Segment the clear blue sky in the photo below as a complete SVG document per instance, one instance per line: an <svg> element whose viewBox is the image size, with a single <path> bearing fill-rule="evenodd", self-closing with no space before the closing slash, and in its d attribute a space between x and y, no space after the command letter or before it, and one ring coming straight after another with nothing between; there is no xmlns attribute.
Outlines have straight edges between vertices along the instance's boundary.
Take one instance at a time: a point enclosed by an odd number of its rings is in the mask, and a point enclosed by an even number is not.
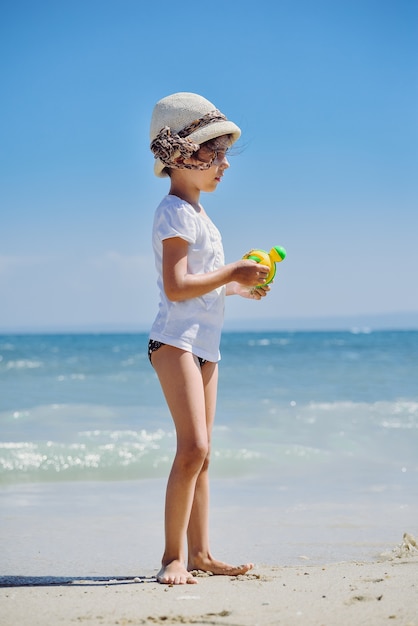
<svg viewBox="0 0 418 626"><path fill-rule="evenodd" d="M148 134L151 111L157 99L177 91L193 91L204 95L242 128L241 148L216 193L203 196L204 206L222 231L227 261L235 260L252 247L286 246L288 254L269 297L260 303L228 298L227 319L291 318L405 312L418 313L418 118L418 3L414 0L283 0L210 3L126 0L9 0L0 7L1 100L0 105L0 329L148 327L156 313L157 299L150 236L153 212L167 189L167 182L153 176Z"/></svg>

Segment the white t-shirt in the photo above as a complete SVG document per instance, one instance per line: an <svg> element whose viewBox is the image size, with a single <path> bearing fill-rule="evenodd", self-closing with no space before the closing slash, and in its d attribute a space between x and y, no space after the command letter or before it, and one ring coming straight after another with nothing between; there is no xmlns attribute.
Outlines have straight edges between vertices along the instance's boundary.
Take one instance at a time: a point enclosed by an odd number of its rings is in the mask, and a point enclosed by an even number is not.
<svg viewBox="0 0 418 626"><path fill-rule="evenodd" d="M193 274L205 273L216 270L224 265L224 253L220 232L208 217L197 212L189 203L173 195L167 195L160 204L155 213L152 239L158 278L157 282L160 293L159 311L151 329L150 338L188 351L199 357L214 362L220 360L219 347L224 314L225 285L200 297L177 302L170 301L164 291L162 275L162 240L178 236L188 242L188 271Z"/></svg>

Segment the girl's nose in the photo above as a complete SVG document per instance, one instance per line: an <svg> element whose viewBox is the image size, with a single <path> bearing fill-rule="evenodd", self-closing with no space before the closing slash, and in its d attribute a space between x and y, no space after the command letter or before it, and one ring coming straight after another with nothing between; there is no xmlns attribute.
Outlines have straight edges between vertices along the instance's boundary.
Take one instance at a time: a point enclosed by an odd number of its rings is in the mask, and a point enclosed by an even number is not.
<svg viewBox="0 0 418 626"><path fill-rule="evenodd" d="M226 153L218 153L217 157L215 160L215 164L225 169L229 168L230 166Z"/></svg>

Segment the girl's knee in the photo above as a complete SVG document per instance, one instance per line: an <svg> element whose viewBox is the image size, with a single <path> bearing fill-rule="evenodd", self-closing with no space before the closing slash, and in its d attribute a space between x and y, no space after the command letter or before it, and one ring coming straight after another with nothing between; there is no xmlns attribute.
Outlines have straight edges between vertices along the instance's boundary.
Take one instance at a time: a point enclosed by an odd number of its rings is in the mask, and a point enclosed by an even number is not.
<svg viewBox="0 0 418 626"><path fill-rule="evenodd" d="M196 473L200 472L208 457L208 446L196 444L192 447L186 449L178 450L176 457L177 462L186 473Z"/></svg>
<svg viewBox="0 0 418 626"><path fill-rule="evenodd" d="M205 457L201 468L201 472L203 471L207 471L209 467L210 461L210 449L208 449Z"/></svg>
<svg viewBox="0 0 418 626"><path fill-rule="evenodd" d="M207 472L209 468L210 458L210 454L207 454L204 461L200 471L203 472Z"/></svg>

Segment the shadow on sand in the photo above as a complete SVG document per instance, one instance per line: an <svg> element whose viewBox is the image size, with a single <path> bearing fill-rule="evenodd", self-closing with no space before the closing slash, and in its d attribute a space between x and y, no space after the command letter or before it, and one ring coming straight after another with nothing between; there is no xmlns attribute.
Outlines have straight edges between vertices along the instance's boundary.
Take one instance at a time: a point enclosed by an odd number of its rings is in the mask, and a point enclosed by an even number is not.
<svg viewBox="0 0 418 626"><path fill-rule="evenodd" d="M68 576L26 576L6 575L0 577L0 587L24 587L47 586L99 586L120 585L156 582L156 578L152 576L148 577L144 576L126 577L117 576L113 577L97 576L76 577Z"/></svg>

